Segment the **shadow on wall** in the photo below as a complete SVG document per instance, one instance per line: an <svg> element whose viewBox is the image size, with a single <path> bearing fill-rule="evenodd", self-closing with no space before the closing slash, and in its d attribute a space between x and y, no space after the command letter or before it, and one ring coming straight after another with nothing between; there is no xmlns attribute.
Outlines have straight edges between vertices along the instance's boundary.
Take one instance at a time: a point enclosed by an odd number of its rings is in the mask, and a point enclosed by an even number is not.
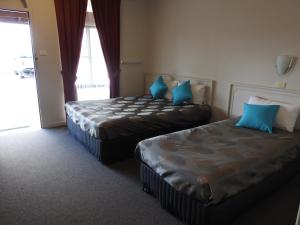
<svg viewBox="0 0 300 225"><path fill-rule="evenodd" d="M227 119L228 117L227 112L220 108L216 106L212 106L212 115L211 122L214 122Z"/></svg>

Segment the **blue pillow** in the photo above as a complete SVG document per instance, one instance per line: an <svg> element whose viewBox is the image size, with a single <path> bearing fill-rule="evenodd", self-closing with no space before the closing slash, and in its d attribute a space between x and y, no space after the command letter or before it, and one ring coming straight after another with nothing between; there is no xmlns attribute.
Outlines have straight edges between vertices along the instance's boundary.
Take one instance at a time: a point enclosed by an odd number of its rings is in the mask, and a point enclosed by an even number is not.
<svg viewBox="0 0 300 225"><path fill-rule="evenodd" d="M172 92L173 96L173 105L180 105L184 103L184 102L189 100L192 99L192 93L191 88L190 81L188 80L173 88Z"/></svg>
<svg viewBox="0 0 300 225"><path fill-rule="evenodd" d="M236 125L238 127L243 127L257 129L265 132L272 133L272 126L278 111L280 107L279 105L262 105L244 104L244 110L243 114L241 118Z"/></svg>
<svg viewBox="0 0 300 225"><path fill-rule="evenodd" d="M164 98L165 95L168 89L167 85L164 82L162 76L159 76L153 83L150 87L150 92L153 97L154 98L158 99L160 98Z"/></svg>

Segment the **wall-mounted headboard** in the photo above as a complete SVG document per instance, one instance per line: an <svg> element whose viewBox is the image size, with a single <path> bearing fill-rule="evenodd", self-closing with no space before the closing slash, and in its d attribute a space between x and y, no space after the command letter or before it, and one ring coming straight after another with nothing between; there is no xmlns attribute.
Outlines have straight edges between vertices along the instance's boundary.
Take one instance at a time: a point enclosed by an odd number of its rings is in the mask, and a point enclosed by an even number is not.
<svg viewBox="0 0 300 225"><path fill-rule="evenodd" d="M257 85L237 83L233 83L230 87L230 95L228 107L228 116L233 117L242 115L243 111L243 107L244 103L248 102L250 96L257 96L283 102L295 104L300 105L300 90L279 89L279 88L268 87ZM300 114L296 124L296 129L300 130Z"/></svg>
<svg viewBox="0 0 300 225"><path fill-rule="evenodd" d="M202 78L198 78L190 76L184 76L173 74L145 74L144 77L145 77L144 88L144 94L149 94L149 88L155 79L160 75L165 79L176 80L180 82L181 81L190 80L191 82L191 84L202 84L206 86L205 95L205 103L210 104L208 105L213 105L213 101L214 87L215 83L214 80Z"/></svg>

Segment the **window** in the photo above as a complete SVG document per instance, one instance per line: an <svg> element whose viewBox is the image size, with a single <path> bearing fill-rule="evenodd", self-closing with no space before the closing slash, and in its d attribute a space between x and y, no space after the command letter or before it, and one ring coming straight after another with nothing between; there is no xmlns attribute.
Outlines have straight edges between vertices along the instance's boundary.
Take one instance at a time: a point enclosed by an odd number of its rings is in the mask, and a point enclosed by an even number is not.
<svg viewBox="0 0 300 225"><path fill-rule="evenodd" d="M106 65L101 46L97 30L95 26L86 25L83 36L81 54L77 74L77 79L76 84L78 95L78 100L88 100L105 99L109 98L109 92L110 94L109 85L109 80Z"/></svg>

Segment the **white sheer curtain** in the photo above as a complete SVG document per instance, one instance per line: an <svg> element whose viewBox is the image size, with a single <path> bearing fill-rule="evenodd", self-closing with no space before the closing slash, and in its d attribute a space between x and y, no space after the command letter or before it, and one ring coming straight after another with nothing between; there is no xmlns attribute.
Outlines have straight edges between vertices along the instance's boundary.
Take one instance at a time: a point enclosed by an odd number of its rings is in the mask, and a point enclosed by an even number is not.
<svg viewBox="0 0 300 225"><path fill-rule="evenodd" d="M95 26L94 18L92 12L87 12L86 23L83 36L81 54L77 74L77 78L76 83L78 95L78 100L86 100L105 99L109 98L109 80L105 60L102 51L97 30Z"/></svg>

